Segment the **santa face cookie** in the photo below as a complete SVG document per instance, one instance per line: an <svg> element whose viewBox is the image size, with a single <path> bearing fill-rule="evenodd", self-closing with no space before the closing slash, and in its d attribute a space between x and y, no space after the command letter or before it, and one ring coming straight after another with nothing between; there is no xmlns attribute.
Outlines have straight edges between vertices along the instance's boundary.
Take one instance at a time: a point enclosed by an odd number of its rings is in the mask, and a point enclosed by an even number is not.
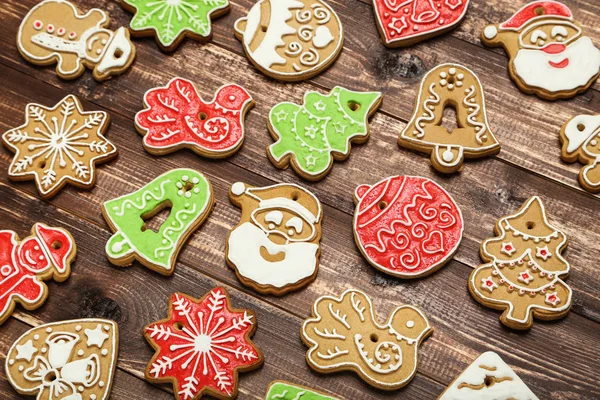
<svg viewBox="0 0 600 400"><path fill-rule="evenodd" d="M96 80L103 81L128 69L135 57L135 48L129 38L129 31L122 27L113 32L108 29L110 23L107 14L103 11L95 8L82 15L73 4L63 0L45 0L33 7L25 17L19 29L17 40L18 50L27 61L37 65L57 64L56 71L58 76L64 79L75 79L83 73L86 67L93 70L93 75Z"/></svg>
<svg viewBox="0 0 600 400"><path fill-rule="evenodd" d="M595 46L590 38L584 35L581 27L574 19L571 10L564 4L554 1L536 1L526 5L518 11L508 20L500 24L488 25L482 33L482 40L485 45L493 47L503 46L509 57L509 72L511 77L522 91L550 100L562 98L570 98L584 91L592 85L600 75L600 50Z"/></svg>
<svg viewBox="0 0 600 400"><path fill-rule="evenodd" d="M395 390L407 385L416 374L418 349L422 341L430 335L433 331L423 313L413 306L401 305L394 310L384 325L380 325L374 312L370 298L363 292L356 290L348 290L338 298L327 296L320 297L315 301L312 318L305 320L301 329L301 339L310 348L305 356L310 368L322 373L330 373L349 370L355 372L366 382L375 387L386 390Z"/></svg>
<svg viewBox="0 0 600 400"><path fill-rule="evenodd" d="M380 92L355 92L336 86L329 94L325 95L318 92L306 92L302 106L288 102L279 103L270 110L268 124L270 134L276 142L267 148L267 154L272 163L279 168L287 168L290 164L296 173L308 180L315 181L324 178L332 168L334 159L340 161L349 157L352 143L365 143L369 137L368 119L381 104L382 96Z"/></svg>
<svg viewBox="0 0 600 400"><path fill-rule="evenodd" d="M469 281L469 289L475 300L488 307L504 311L500 318L503 324L514 329L526 330L533 326L533 317L545 320L551 320L564 317L570 310L572 302L572 290L560 277L566 278L571 267L561 254L567 246L567 238L565 234L551 225L548 221L543 203L539 197L533 196L515 214L501 218L496 224L495 233L497 237L485 240L481 245L480 252L481 257L487 264L480 266L471 273Z"/></svg>
<svg viewBox="0 0 600 400"><path fill-rule="evenodd" d="M31 228L31 235L21 241L14 231L6 230L0 230L0 325L12 314L17 301L28 310L36 309L44 303L48 295L48 288L42 281L53 279L58 282L64 282L70 275L70 265L76 256L76 246L73 238L66 230L47 226L38 222Z"/></svg>
<svg viewBox="0 0 600 400"><path fill-rule="evenodd" d="M580 115L573 118L563 125L560 134L562 146L561 158L566 162L571 163L578 161L586 166L582 168L579 174L579 181L582 187L586 190L593 193L600 192L600 114L596 115Z"/></svg>
<svg viewBox="0 0 600 400"><path fill-rule="evenodd" d="M2 137L3 142L15 155L9 168L9 178L19 181L34 180L41 197L52 198L68 183L81 188L88 189L94 186L96 177L95 165L113 159L117 154L117 148L103 136L108 128L110 121L109 115L102 111L85 112L76 96L70 95L51 108L38 104L31 103L26 106L26 123L4 133Z"/></svg>
<svg viewBox="0 0 600 400"><path fill-rule="evenodd" d="M144 336L154 349L155 353L148 365L145 374L146 379L154 383L172 383L176 400L198 400L205 394L221 399L234 399L238 394L238 372L250 371L262 366L264 360L261 352L250 339L257 327L256 317L253 311L244 309L232 309L229 296L224 288L217 287L198 300L180 293L173 293L169 303L169 315L167 319L151 323L144 328Z"/></svg>
<svg viewBox="0 0 600 400"><path fill-rule="evenodd" d="M134 13L130 26L132 33L137 36L155 36L158 46L165 51L174 51L182 40L187 37L203 41L208 40L212 34L211 27L211 20L227 13L230 9L228 0L121 0L121 5L130 12Z"/></svg>
<svg viewBox="0 0 600 400"><path fill-rule="evenodd" d="M106 245L106 253L110 262L118 266L130 266L136 259L145 266L164 275L171 275L174 271L177 255L188 237L201 225L211 212L214 205L214 199L211 184L205 176L193 169L175 169L161 175L137 191L105 202L102 209L103 216L114 233ZM165 209L170 209L169 216L156 232L151 229L146 229L146 221Z"/></svg>
<svg viewBox="0 0 600 400"><path fill-rule="evenodd" d="M284 81L298 81L311 78L329 67L335 60L341 51L343 43L343 30L340 20L332 8L324 0L260 0L252 7L247 16L236 21L235 26L235 35L242 43L245 52L252 63L267 76Z"/></svg>
<svg viewBox="0 0 600 400"><path fill-rule="evenodd" d="M5 370L9 381L16 391L25 396L37 396L36 400L80 400L84 399L97 400L105 400L109 398L118 356L118 328L115 322L103 319L79 319L45 324L31 329L22 335L7 352Z"/></svg>
<svg viewBox="0 0 600 400"><path fill-rule="evenodd" d="M456 64L442 64L432 70L423 78L412 118L401 134L398 142L400 146L431 155L431 163L436 170L445 173L452 173L462 169L464 158L477 158L497 154L500 150L500 146L490 129L486 114L485 101L482 85L476 75L466 67ZM456 111L458 127L450 132L443 125L444 109L451 106Z"/></svg>
<svg viewBox="0 0 600 400"><path fill-rule="evenodd" d="M415 278L431 274L448 262L456 251L461 241L464 225L461 211L448 192L428 178L405 176L393 176L385 179L371 186L367 185L358 186L355 192L354 236L358 247L369 263L382 272L402 278Z"/></svg>
<svg viewBox="0 0 600 400"><path fill-rule="evenodd" d="M265 294L281 295L300 288L315 280L318 272L320 249L322 210L319 200L311 193L302 187L291 184L281 184L259 188L249 186L241 182L233 184L229 194L231 202L242 209L241 221L230 233L227 240L226 255L228 265L235 270L238 277L243 284Z"/></svg>
<svg viewBox="0 0 600 400"><path fill-rule="evenodd" d="M229 84L217 89L215 97L209 102L203 101L192 82L181 78L174 78L164 87L153 88L146 92L144 98L145 109L136 114L135 122L138 132L144 136L144 147L150 153L156 155L164 155L182 148L188 148L201 155L210 158L223 158L232 155L241 148L245 136L244 119L249 109L254 106L254 101L247 91L239 85Z"/></svg>
<svg viewBox="0 0 600 400"><path fill-rule="evenodd" d="M338 400L338 399L316 390L302 386L283 381L273 381L269 386L264 400Z"/></svg>
<svg viewBox="0 0 600 400"><path fill-rule="evenodd" d="M373 0L373 7L381 38L384 44L389 47L400 47L409 46L432 37L440 35L452 29L461 22L467 11L470 0L439 0L435 2L431 0Z"/></svg>
<svg viewBox="0 0 600 400"><path fill-rule="evenodd" d="M525 384L507 364L495 352L485 352L478 357L462 374L458 376L438 398L438 400L493 400L502 399L525 400L538 400L538 398Z"/></svg>

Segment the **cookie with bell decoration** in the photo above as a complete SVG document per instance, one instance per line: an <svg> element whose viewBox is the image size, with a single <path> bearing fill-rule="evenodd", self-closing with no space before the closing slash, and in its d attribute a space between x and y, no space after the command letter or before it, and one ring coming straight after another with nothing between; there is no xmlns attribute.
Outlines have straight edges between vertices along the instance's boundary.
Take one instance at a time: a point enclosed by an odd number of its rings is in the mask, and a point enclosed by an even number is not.
<svg viewBox="0 0 600 400"><path fill-rule="evenodd" d="M600 50L584 32L581 25L575 21L572 11L564 4L554 1L536 1L526 5L503 23L486 25L481 37L484 44L491 47L503 47L509 58L509 74L521 90L548 100L573 97L589 88L600 75Z"/></svg>

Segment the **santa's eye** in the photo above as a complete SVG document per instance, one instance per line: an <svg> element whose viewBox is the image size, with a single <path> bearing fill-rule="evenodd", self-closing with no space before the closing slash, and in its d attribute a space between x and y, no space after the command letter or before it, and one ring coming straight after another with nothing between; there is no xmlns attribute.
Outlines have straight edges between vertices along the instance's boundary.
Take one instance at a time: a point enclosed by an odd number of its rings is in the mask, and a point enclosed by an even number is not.
<svg viewBox="0 0 600 400"><path fill-rule="evenodd" d="M265 222L270 223L272 223L276 225L280 225L283 219L283 213L280 211L275 210L270 212L265 215Z"/></svg>
<svg viewBox="0 0 600 400"><path fill-rule="evenodd" d="M286 228L292 228L294 229L296 233L300 233L302 230L303 223L301 219L298 217L292 217L292 218L288 220L285 224Z"/></svg>
<svg viewBox="0 0 600 400"><path fill-rule="evenodd" d="M537 29L531 34L531 36L530 40L532 44L537 44L539 40L544 41L547 39L547 35L544 31Z"/></svg>
<svg viewBox="0 0 600 400"><path fill-rule="evenodd" d="M559 40L566 38L568 36L568 32L566 28L563 26L556 26L552 29L551 34L551 36L556 39Z"/></svg>

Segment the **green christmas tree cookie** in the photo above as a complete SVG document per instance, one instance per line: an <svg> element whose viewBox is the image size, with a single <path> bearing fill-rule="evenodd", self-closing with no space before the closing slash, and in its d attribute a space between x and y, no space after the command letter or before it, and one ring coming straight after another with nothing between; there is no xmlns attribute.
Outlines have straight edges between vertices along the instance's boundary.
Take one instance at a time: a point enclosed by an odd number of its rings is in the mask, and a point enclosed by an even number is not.
<svg viewBox="0 0 600 400"><path fill-rule="evenodd" d="M229 12L229 0L121 0L122 7L135 14L130 23L132 34L140 36L155 36L158 44L164 51L173 51L186 36L201 40L209 38L211 34L211 17L215 18Z"/></svg>
<svg viewBox="0 0 600 400"><path fill-rule="evenodd" d="M283 381L273 381L267 390L265 400L338 400L338 399L321 392L298 385L293 384Z"/></svg>
<svg viewBox="0 0 600 400"><path fill-rule="evenodd" d="M130 266L135 259L148 267L164 275L172 275L177 256L181 247L189 235L199 227L212 211L214 200L211 185L205 176L195 170L187 169L174 169L158 177L137 191L106 202L103 206L102 213L114 234L106 243L106 253L110 262L118 266ZM151 229L146 229L146 221L166 208L170 209L169 216L156 232Z"/></svg>
<svg viewBox="0 0 600 400"><path fill-rule="evenodd" d="M286 168L290 163L295 171L305 179L314 181L322 179L329 171L333 164L333 158L342 161L350 155L350 142L363 143L369 138L368 119L380 105L382 97L380 92L355 92L337 86L326 96L317 92L306 92L303 106L288 102L277 104L269 113L269 131L276 142L268 147L267 152L270 159L279 168Z"/></svg>

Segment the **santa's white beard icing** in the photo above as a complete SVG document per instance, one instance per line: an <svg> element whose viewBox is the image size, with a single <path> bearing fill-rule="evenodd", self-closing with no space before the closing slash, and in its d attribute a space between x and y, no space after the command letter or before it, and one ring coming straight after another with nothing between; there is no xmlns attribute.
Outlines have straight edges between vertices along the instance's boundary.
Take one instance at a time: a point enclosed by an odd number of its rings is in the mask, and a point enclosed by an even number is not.
<svg viewBox="0 0 600 400"><path fill-rule="evenodd" d="M596 48L589 37L584 36L578 39L567 47L564 51L558 54L547 54L541 50L527 49L520 49L514 60L514 70L517 75L526 85L541 88L551 92L567 91L586 86L590 81L600 71L600 50ZM567 58L569 64L562 68L551 67L550 62L555 64L564 63Z"/></svg>
<svg viewBox="0 0 600 400"><path fill-rule="evenodd" d="M315 271L317 264L317 253L319 245L308 242L296 242L280 245L272 242L265 232L251 222L246 222L231 232L228 242L228 258L235 266L240 275L259 284L273 286L278 288L298 282L303 279L310 277ZM275 262L266 261L259 252L262 246L271 254L275 255L282 252L286 255L283 260Z"/></svg>

